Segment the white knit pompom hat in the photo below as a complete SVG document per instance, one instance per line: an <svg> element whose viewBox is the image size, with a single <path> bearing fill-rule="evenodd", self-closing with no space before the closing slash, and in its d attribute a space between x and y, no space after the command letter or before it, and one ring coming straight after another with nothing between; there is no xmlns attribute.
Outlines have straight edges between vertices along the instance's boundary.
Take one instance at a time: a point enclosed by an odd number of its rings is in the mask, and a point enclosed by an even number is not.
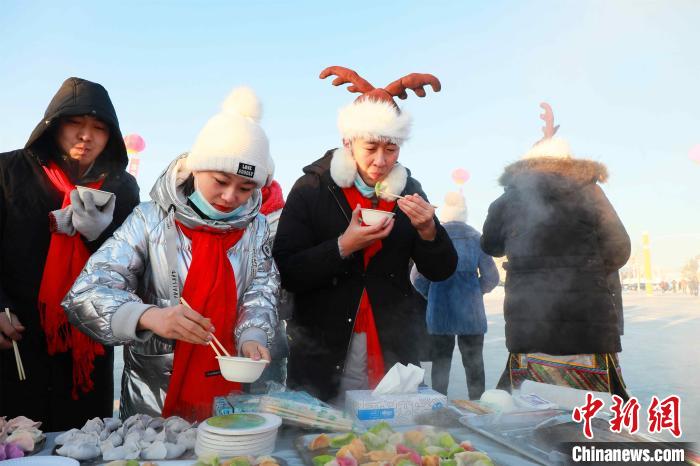
<svg viewBox="0 0 700 466"><path fill-rule="evenodd" d="M220 171L244 177L254 181L258 187L266 186L272 181L274 173L274 162L270 156L268 138L259 123L262 113L261 105L253 90L247 87L240 87L233 90L223 103L221 111L210 119L199 133L187 157L187 169L194 171Z"/></svg>
<svg viewBox="0 0 700 466"><path fill-rule="evenodd" d="M439 220L444 223L449 222L467 222L467 210L466 201L462 193L456 192L448 192L445 197L445 203L440 207Z"/></svg>

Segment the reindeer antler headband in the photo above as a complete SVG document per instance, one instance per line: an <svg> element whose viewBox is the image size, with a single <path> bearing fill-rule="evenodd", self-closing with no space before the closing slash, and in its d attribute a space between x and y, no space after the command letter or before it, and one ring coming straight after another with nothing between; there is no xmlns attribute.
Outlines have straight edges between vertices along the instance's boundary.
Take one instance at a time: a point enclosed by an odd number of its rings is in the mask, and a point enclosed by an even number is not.
<svg viewBox="0 0 700 466"><path fill-rule="evenodd" d="M554 137L560 125L554 125L554 115L551 107L547 102L541 102L540 107L545 111L539 115L546 124L542 127L543 137L535 143L531 149L524 155L524 158L550 157L559 158L566 158L571 157L571 151L567 142L560 138Z"/></svg>
<svg viewBox="0 0 700 466"><path fill-rule="evenodd" d="M439 92L441 88L440 81L432 74L411 73L391 83L384 88L376 88L356 72L350 69L339 66L332 66L323 70L320 75L321 80L332 75L337 77L331 82L335 86L350 84L347 88L349 92L362 94L355 99L353 104L341 109L338 122L339 128L344 139L362 138L375 139L385 139L399 144L408 138L411 122L410 116L400 110L393 97L397 97L402 100L408 97L407 90L411 90L419 97L426 97L424 86L430 85L434 92Z"/></svg>
<svg viewBox="0 0 700 466"><path fill-rule="evenodd" d="M560 125L554 126L554 117L552 109L550 105L545 102L541 102L540 106L544 111L544 113L540 114L540 118L545 122L545 126L542 128L543 136L540 140L535 143L536 144L547 139L551 139L556 133Z"/></svg>
<svg viewBox="0 0 700 466"><path fill-rule="evenodd" d="M337 66L331 66L323 70L320 75L321 80L332 75L338 76L331 82L335 86L350 83L347 90L353 93L362 93L355 101L358 101L366 99L390 102L396 107L398 107L393 99L394 96L404 100L409 96L406 91L410 88L418 97L426 97L424 86L430 85L435 93L441 91L441 83L436 77L430 74L412 73L401 78L391 83L384 88L376 88L363 78L356 72L348 68Z"/></svg>

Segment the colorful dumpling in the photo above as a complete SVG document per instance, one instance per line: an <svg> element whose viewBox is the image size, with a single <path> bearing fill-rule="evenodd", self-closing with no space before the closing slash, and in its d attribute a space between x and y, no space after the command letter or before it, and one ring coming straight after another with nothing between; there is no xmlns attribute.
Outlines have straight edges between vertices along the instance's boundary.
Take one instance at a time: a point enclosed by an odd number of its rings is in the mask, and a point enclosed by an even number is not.
<svg viewBox="0 0 700 466"><path fill-rule="evenodd" d="M320 434L311 441L309 445L309 450L313 451L328 448L330 444L330 437L325 434Z"/></svg>

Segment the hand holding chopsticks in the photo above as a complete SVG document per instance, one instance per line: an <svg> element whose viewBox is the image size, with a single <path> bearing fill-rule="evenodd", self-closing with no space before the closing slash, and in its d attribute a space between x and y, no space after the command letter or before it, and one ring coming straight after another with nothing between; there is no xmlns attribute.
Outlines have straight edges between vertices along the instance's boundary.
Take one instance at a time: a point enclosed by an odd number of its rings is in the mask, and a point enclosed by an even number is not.
<svg viewBox="0 0 700 466"><path fill-rule="evenodd" d="M209 344L217 355L218 357L223 355L218 351L216 344L218 346L225 356L231 356L225 348L216 337L212 332L212 340L214 341L209 341ZM190 309L195 310L187 302L184 298L181 298L181 302Z"/></svg>
<svg viewBox="0 0 700 466"><path fill-rule="evenodd" d="M19 351L17 343L11 336L12 333L17 334L17 331L13 324L12 314L10 312L8 308L5 308L5 313L7 317L8 324L11 329L2 332L7 335L7 338L11 339L15 357L19 379L21 381L26 380L26 376Z"/></svg>
<svg viewBox="0 0 700 466"><path fill-rule="evenodd" d="M210 320L183 304L177 304L179 305L161 308L154 306L147 309L141 316L138 321L137 330L149 330L158 335L167 339L184 341L193 344L207 344L215 330Z"/></svg>
<svg viewBox="0 0 700 466"><path fill-rule="evenodd" d="M394 194L388 191L386 185L378 181L375 185L375 193L377 197L382 196L386 196L391 197L395 199L406 199L406 196ZM439 207L431 204L427 204L436 209Z"/></svg>
<svg viewBox="0 0 700 466"><path fill-rule="evenodd" d="M382 195L388 196L397 199L406 199L406 196L398 195L393 194L388 192L382 192ZM430 206L437 209L438 207L438 206L431 204L427 204Z"/></svg>

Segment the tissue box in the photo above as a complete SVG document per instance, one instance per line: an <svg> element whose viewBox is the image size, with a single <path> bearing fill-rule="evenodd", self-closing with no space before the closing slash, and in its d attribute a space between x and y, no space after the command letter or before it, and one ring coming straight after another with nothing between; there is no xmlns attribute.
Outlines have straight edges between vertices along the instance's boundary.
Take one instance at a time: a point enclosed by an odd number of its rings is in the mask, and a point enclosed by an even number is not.
<svg viewBox="0 0 700 466"><path fill-rule="evenodd" d="M346 411L365 425L375 424L383 421L396 426L416 424L415 416L423 413L442 408L447 406L447 400L446 396L427 387L419 387L417 393L405 394L393 394L373 396L371 390L351 390L346 392Z"/></svg>

